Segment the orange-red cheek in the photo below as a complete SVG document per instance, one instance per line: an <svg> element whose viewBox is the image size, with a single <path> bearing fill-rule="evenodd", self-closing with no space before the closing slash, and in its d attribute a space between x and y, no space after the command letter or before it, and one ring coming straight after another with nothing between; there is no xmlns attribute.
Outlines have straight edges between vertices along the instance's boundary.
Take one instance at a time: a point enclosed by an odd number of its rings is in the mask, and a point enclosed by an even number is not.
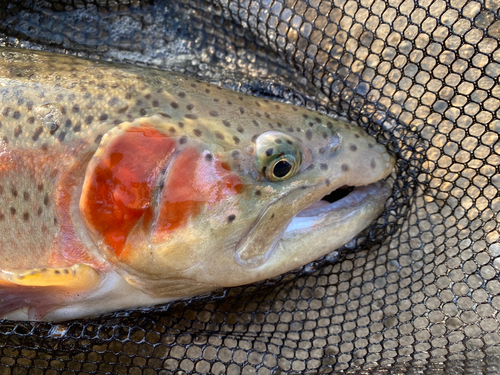
<svg viewBox="0 0 500 375"><path fill-rule="evenodd" d="M150 203L155 181L160 171L162 166L175 150L175 141L164 134L147 127L129 129L108 144L96 163L89 166L80 204L82 215L93 230L101 234L102 238L113 250L118 257L121 253L125 244L128 234L143 216L147 219L152 217Z"/></svg>

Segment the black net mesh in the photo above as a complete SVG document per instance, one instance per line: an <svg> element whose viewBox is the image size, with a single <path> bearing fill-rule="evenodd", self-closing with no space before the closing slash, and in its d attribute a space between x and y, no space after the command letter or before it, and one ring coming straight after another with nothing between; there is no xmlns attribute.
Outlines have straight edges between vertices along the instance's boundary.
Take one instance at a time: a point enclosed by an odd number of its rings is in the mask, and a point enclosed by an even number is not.
<svg viewBox="0 0 500 375"><path fill-rule="evenodd" d="M287 275L255 285L226 290L209 297L179 302L161 307L111 314L97 319L57 324L0 321L0 374L80 374L91 373L152 374L210 373L215 374L351 373L432 374L500 374L500 288L499 199L500 131L500 3L496 0L307 0L224 0L216 1L188 0L173 2L122 0L64 0L52 2L42 1L0 2L1 45L54 51L176 70L237 90L313 108L357 122L388 147L397 158L393 194L381 219L343 249Z"/></svg>

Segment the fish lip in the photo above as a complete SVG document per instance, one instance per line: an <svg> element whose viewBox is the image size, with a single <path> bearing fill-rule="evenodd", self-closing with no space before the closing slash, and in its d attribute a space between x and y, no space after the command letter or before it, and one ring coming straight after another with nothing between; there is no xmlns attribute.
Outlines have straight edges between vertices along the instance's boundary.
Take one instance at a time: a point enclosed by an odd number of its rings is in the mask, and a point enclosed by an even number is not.
<svg viewBox="0 0 500 375"><path fill-rule="evenodd" d="M296 231L308 231L313 230L317 227L319 222L328 217L337 216L333 220L336 222L346 220L353 212L361 209L377 196L377 199L383 204L390 195L392 191L388 183L384 180L380 180L367 185L354 187L354 190L344 197L331 203L314 208L306 208L295 215L285 231L285 235ZM325 225L331 225L331 222Z"/></svg>

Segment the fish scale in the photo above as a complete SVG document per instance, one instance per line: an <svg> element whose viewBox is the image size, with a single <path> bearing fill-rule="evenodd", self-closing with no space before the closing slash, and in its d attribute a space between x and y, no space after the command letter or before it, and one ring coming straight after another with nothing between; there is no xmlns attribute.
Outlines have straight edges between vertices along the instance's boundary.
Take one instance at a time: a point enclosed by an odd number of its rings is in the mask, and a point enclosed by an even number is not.
<svg viewBox="0 0 500 375"><path fill-rule="evenodd" d="M2 84L0 116L0 301L7 301L0 314L13 319L62 320L126 308L159 303L228 286L239 285L271 277L304 264L346 243L380 214L391 189L379 181L391 172L394 162L386 150L360 128L299 107L237 93L174 73L52 54L0 48L0 80ZM322 197L345 185L359 187L343 200L316 210L315 205Z"/></svg>

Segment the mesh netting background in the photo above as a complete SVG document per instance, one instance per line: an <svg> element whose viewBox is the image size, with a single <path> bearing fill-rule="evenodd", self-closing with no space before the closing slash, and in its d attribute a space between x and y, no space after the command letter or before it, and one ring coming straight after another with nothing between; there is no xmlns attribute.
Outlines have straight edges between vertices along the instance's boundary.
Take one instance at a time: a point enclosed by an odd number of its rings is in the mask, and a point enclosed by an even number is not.
<svg viewBox="0 0 500 375"><path fill-rule="evenodd" d="M500 288L499 199L500 131L500 2L496 0L336 0L332 1L262 0L186 0L174 2L123 0L60 0L0 2L0 44L9 46L46 50L175 70L239 91L310 107L359 123L391 150L397 159L393 195L381 220L341 250L297 271L259 284L226 290L211 296L155 308L111 314L97 319L58 324L0 321L0 374L83 374L88 373L155 374L209 373L214 374L316 374L346 372L396 374L500 374Z"/></svg>

